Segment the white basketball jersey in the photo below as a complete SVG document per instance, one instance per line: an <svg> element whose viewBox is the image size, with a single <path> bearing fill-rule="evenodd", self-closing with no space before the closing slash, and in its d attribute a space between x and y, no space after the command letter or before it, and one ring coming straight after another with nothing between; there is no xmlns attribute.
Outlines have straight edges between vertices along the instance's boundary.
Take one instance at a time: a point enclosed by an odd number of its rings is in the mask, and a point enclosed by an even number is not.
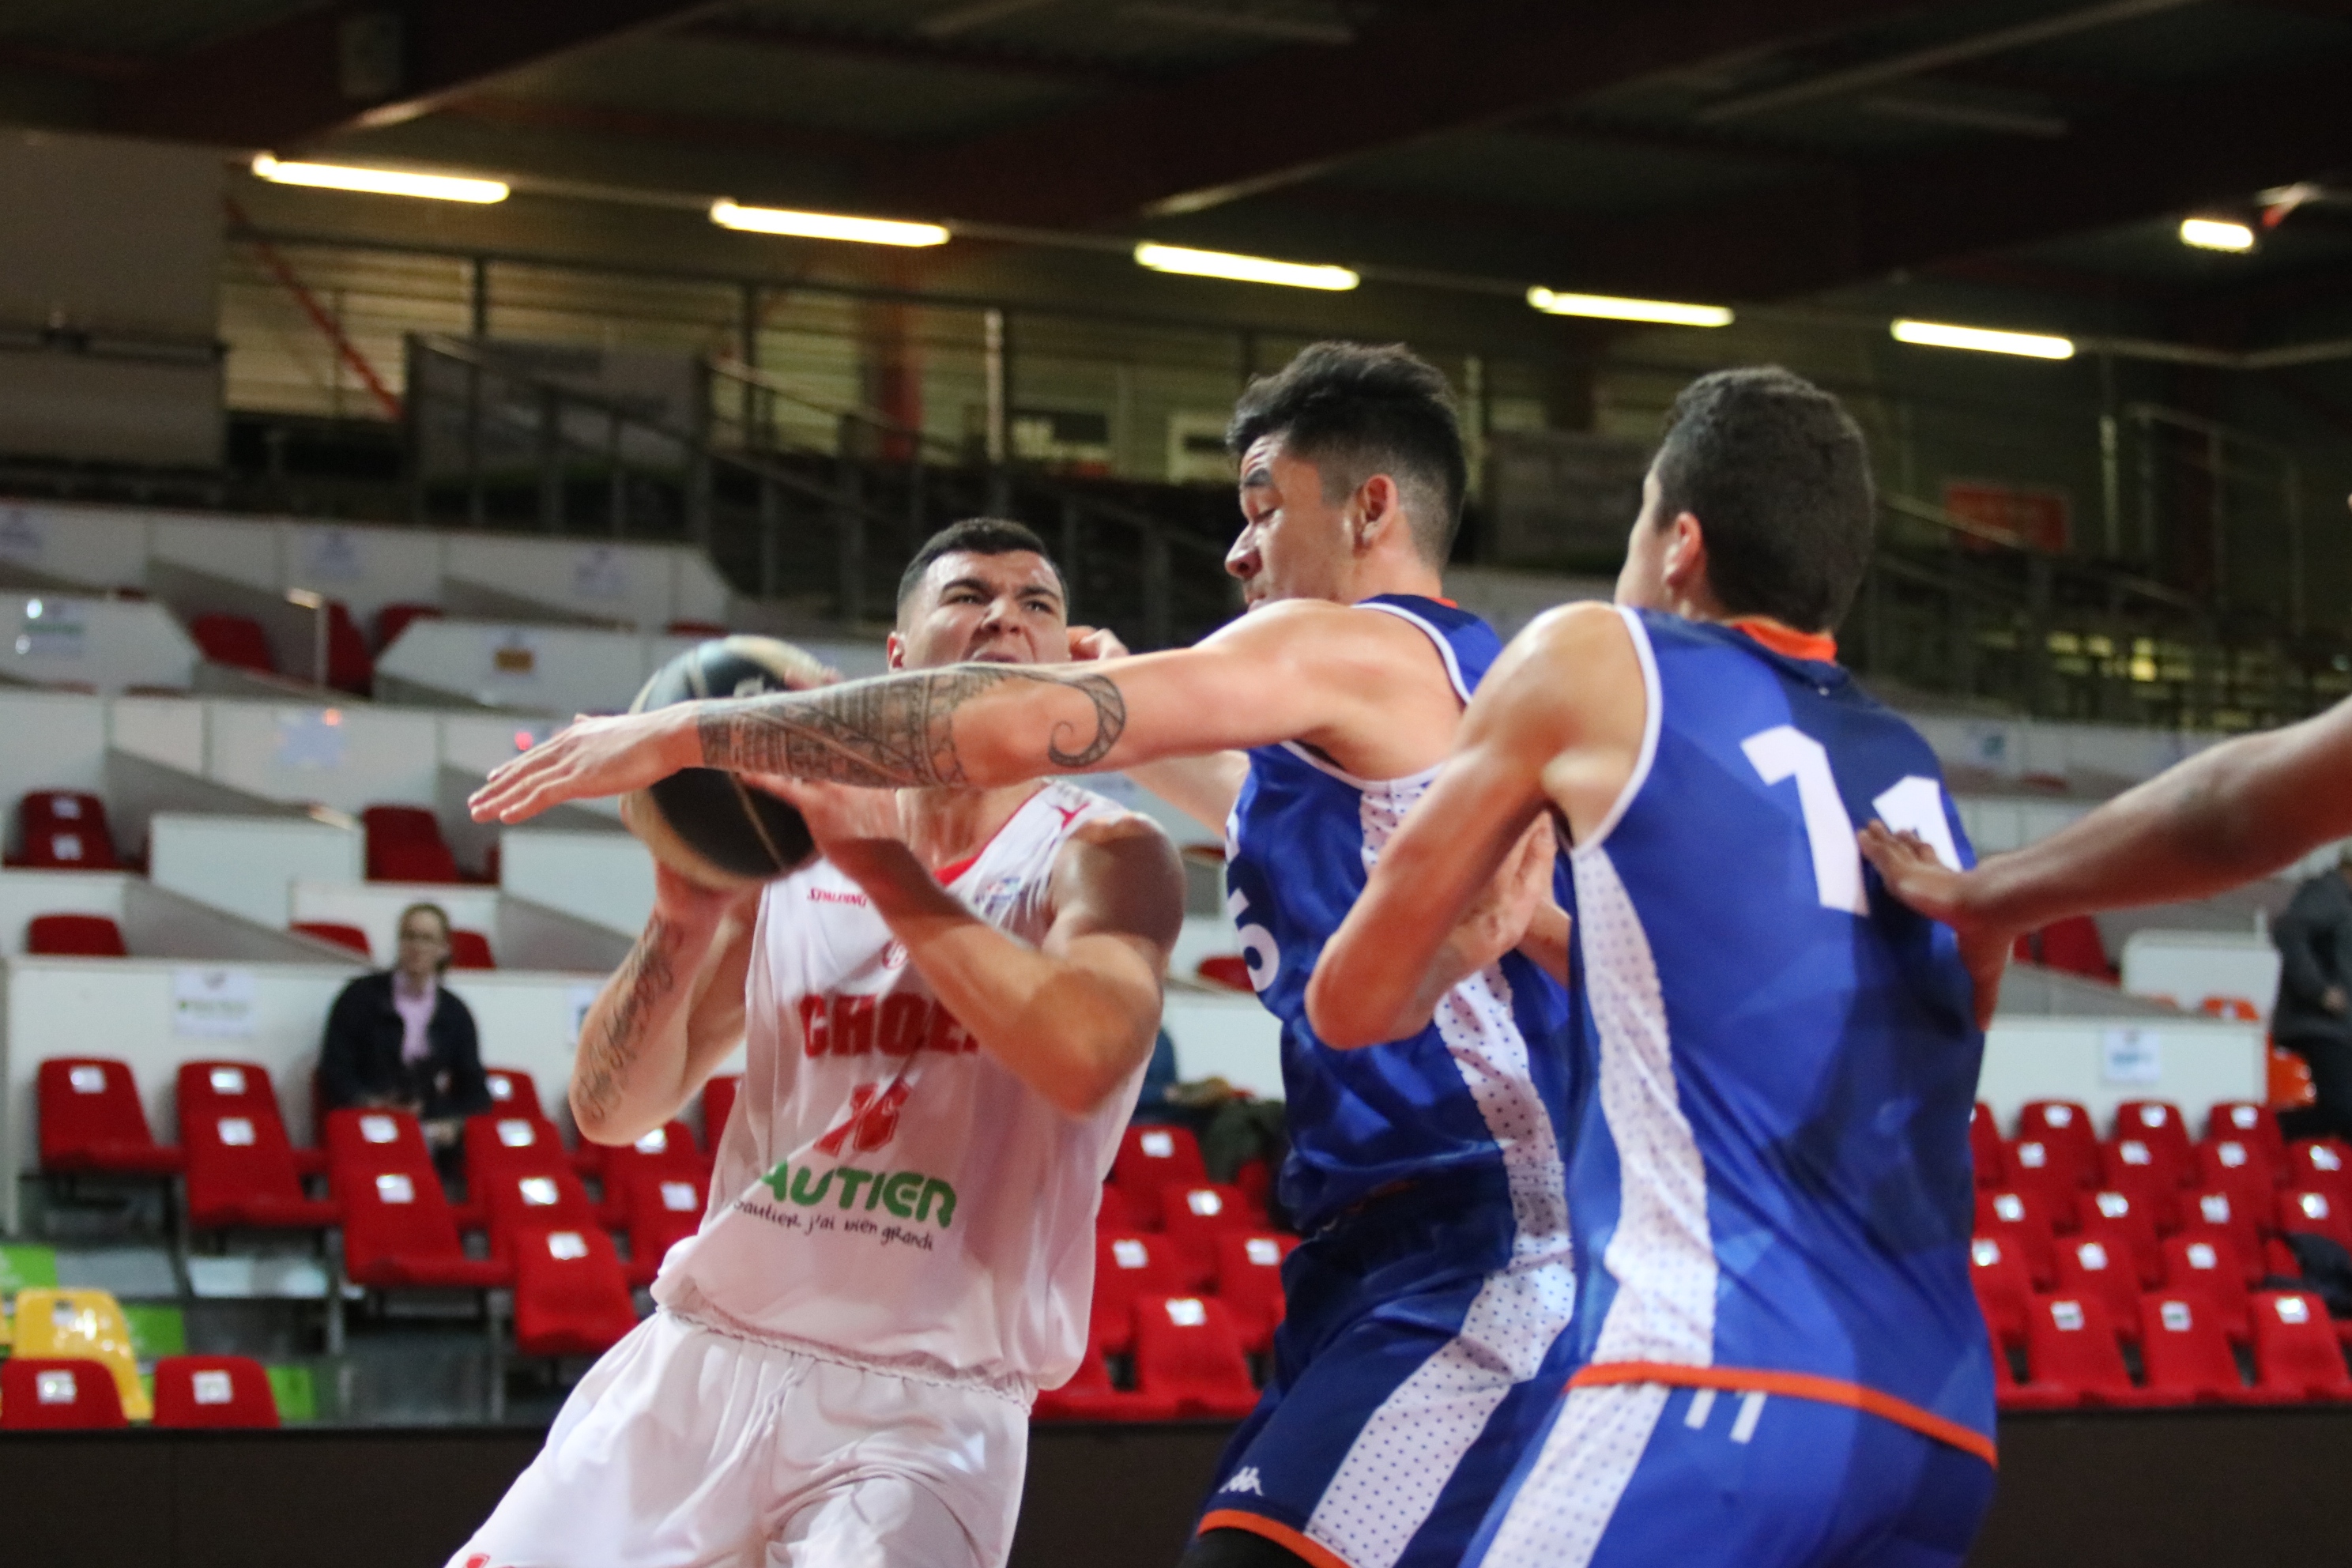
<svg viewBox="0 0 2352 1568"><path fill-rule="evenodd" d="M1085 1353L1093 1280L1094 1221L1101 1187L1140 1085L1142 1063L1111 1099L1085 1119L1065 1115L999 1063L939 1003L859 888L824 860L770 887L761 900L747 988L746 1069L734 1112L718 1146L709 1207L698 1234L669 1252L653 1292L663 1306L711 1326L887 1370L997 1386L1018 1397L1065 1382ZM1077 825L1120 812L1111 802L1066 784L1049 783L1022 805L973 860L941 871L942 883L983 921L1033 945L1051 928L1048 879L1055 856Z"/></svg>

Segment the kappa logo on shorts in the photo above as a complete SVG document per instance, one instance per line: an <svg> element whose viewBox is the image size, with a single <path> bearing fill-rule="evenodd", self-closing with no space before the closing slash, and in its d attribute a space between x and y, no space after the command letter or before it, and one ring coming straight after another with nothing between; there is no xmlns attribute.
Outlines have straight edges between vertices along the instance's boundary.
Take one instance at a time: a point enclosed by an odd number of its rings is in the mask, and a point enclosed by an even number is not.
<svg viewBox="0 0 2352 1568"><path fill-rule="evenodd" d="M1239 1469L1220 1489L1220 1494L1226 1492L1244 1493L1259 1496L1264 1496L1258 1468L1254 1466L1247 1466Z"/></svg>

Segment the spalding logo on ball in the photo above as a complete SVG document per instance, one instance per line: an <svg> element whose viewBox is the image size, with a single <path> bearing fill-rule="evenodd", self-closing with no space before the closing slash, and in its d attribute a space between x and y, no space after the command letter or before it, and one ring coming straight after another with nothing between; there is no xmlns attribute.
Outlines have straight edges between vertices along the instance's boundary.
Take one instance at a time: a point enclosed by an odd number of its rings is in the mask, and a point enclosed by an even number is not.
<svg viewBox="0 0 2352 1568"><path fill-rule="evenodd" d="M734 890L791 874L815 858L814 841L797 809L720 769L688 768L622 798L623 820L661 862L697 884L718 891ZM654 674L630 707L632 712L710 698L745 697L809 687L826 678L825 666L805 651L775 638L731 636L700 644L672 659Z"/></svg>

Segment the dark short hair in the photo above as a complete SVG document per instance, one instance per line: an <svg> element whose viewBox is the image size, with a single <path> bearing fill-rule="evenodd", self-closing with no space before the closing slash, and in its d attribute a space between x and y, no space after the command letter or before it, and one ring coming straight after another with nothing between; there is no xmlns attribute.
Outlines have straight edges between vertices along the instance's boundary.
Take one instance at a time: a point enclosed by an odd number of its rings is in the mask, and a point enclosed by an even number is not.
<svg viewBox="0 0 2352 1568"><path fill-rule="evenodd" d="M1045 559L1067 599L1067 585L1058 563L1053 558L1043 540L1031 529L1016 521L983 517L961 521L938 531L919 548L903 573L895 603L900 609L919 588L930 566L940 558L950 553L965 552L986 556L1031 552Z"/></svg>
<svg viewBox="0 0 2352 1568"><path fill-rule="evenodd" d="M1418 549L1432 564L1444 564L1460 522L1468 474L1460 430L1444 374L1399 343L1379 346L1325 341L1306 347L1283 370L1253 380L1237 403L1226 433L1227 449L1237 458L1266 435L1282 435L1291 454L1318 466L1326 500L1335 502L1376 474L1387 473L1402 490Z"/></svg>
<svg viewBox="0 0 2352 1568"><path fill-rule="evenodd" d="M1687 511L1702 524L1712 594L1731 614L1767 616L1801 631L1834 629L1852 604L1872 556L1875 497L1864 434L1834 396L1779 365L1728 369L1702 376L1682 390L1666 416L1664 437L1654 464L1659 485L1661 526Z"/></svg>

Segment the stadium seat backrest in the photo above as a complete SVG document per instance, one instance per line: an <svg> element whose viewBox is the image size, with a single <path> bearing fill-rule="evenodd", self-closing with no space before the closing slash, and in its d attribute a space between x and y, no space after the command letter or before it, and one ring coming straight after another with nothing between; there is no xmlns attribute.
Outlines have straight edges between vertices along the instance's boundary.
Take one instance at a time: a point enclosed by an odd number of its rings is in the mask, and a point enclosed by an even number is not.
<svg viewBox="0 0 2352 1568"><path fill-rule="evenodd" d="M328 619L327 684L363 697L372 691L373 667L366 641L347 605L338 599L326 602Z"/></svg>
<svg viewBox="0 0 2352 1568"><path fill-rule="evenodd" d="M462 1241L416 1117L408 1112L380 1110L340 1110L328 1113L326 1132L330 1184L343 1210L345 1265L352 1279L362 1284L377 1282L388 1266L422 1259L444 1260L463 1256Z"/></svg>
<svg viewBox="0 0 2352 1568"><path fill-rule="evenodd" d="M247 1357L231 1355L179 1355L160 1358L155 1365L154 1423L158 1428L268 1428L280 1425L273 1387L262 1364Z"/></svg>
<svg viewBox="0 0 2352 1568"><path fill-rule="evenodd" d="M481 932L462 929L453 929L450 932L451 959L450 967L456 970L493 971L497 966L488 937Z"/></svg>
<svg viewBox="0 0 2352 1568"><path fill-rule="evenodd" d="M343 922L323 921L295 921L289 926L290 931L350 950L373 964L373 959L371 943L366 932L360 927Z"/></svg>
<svg viewBox="0 0 2352 1568"><path fill-rule="evenodd" d="M2157 1169L2171 1173L2176 1183L2186 1179L2191 1163L2193 1144L2179 1106L2165 1100L2126 1100L2116 1106L2112 1140L2137 1140L2148 1148Z"/></svg>
<svg viewBox="0 0 2352 1568"><path fill-rule="evenodd" d="M1125 1130L1112 1164L1110 1182L1136 1194L1149 1194L1162 1191L1171 1184L1191 1186L1208 1183L1208 1176L1196 1137L1189 1128L1171 1125L1135 1124Z"/></svg>
<svg viewBox="0 0 2352 1568"><path fill-rule="evenodd" d="M366 875L369 880L440 883L456 883L459 879L456 864L432 812L422 807L381 805L366 807L362 814L366 847Z"/></svg>
<svg viewBox="0 0 2352 1568"><path fill-rule="evenodd" d="M1997 1346L2021 1345L2024 1342L2032 1295L2032 1281L2023 1259L2001 1237L1979 1235L1970 1240L1970 1280Z"/></svg>
<svg viewBox="0 0 2352 1568"><path fill-rule="evenodd" d="M1131 1346L1135 1303L1146 1298L1189 1295L1208 1282L1185 1251L1162 1236L1134 1232L1097 1231L1092 1320L1094 1337L1109 1352L1122 1354Z"/></svg>
<svg viewBox="0 0 2352 1568"><path fill-rule="evenodd" d="M277 673L275 661L267 635L258 622L247 616L215 613L196 616L189 624L189 633L205 658L212 662L268 674Z"/></svg>
<svg viewBox="0 0 2352 1568"><path fill-rule="evenodd" d="M2336 1139L2298 1139L2287 1146L2288 1184L2332 1193L2340 1199L2352 1199L2352 1156Z"/></svg>
<svg viewBox="0 0 2352 1568"><path fill-rule="evenodd" d="M2107 1320L2127 1337L2136 1331L2140 1288L2136 1268L2112 1237L2080 1236L2065 1240L2059 1245L2056 1264L2056 1291L2062 1295L2095 1300L2105 1308Z"/></svg>
<svg viewBox="0 0 2352 1568"><path fill-rule="evenodd" d="M707 1152L716 1156L737 1099L740 1081L740 1074L714 1075L705 1082L701 1094L701 1110L704 1143Z"/></svg>
<svg viewBox="0 0 2352 1568"><path fill-rule="evenodd" d="M2217 1231L2179 1234L2163 1242L2165 1268L2164 1291L2197 1296L2206 1302L2214 1320L2231 1339L2244 1342L2251 1335L2248 1282L2234 1245L2226 1234Z"/></svg>
<svg viewBox="0 0 2352 1568"><path fill-rule="evenodd" d="M32 1287L17 1291L15 1308L15 1353L36 1358L84 1360L104 1367L112 1377L122 1411L129 1419L145 1419L151 1413L150 1400L141 1382L129 1322L114 1295L100 1289Z"/></svg>
<svg viewBox="0 0 2352 1568"><path fill-rule="evenodd" d="M119 926L110 916L80 913L53 913L36 916L27 924L24 947L29 955L120 958L128 956L127 946Z"/></svg>
<svg viewBox="0 0 2352 1568"><path fill-rule="evenodd" d="M2134 1200L2126 1191L2103 1189L2084 1195L2077 1205L2081 1233L2110 1235L2129 1247L2129 1262L2137 1272L2144 1286L2153 1287L2162 1278L2158 1241L2159 1232L2149 1209Z"/></svg>
<svg viewBox="0 0 2352 1568"><path fill-rule="evenodd" d="M2273 1173L2273 1181L2284 1180L2284 1139L2270 1107L2252 1100L2215 1101L2209 1113L2206 1142L2234 1138L2253 1146L2253 1152L2260 1156L2263 1169Z"/></svg>
<svg viewBox="0 0 2352 1568"><path fill-rule="evenodd" d="M2335 1193L2310 1187L2291 1187L2280 1194L2278 1202L2278 1228L2283 1235L2301 1233L2324 1237L2352 1252L2352 1214L2347 1214L2347 1206Z"/></svg>
<svg viewBox="0 0 2352 1568"><path fill-rule="evenodd" d="M1260 1354L1271 1348L1272 1335L1285 1315L1286 1301L1281 1278L1281 1265L1298 1239L1268 1232L1229 1233L1216 1238L1215 1294L1233 1316L1245 1352Z"/></svg>
<svg viewBox="0 0 2352 1568"><path fill-rule="evenodd" d="M478 1182L469 1177L469 1192L487 1210L493 1253L502 1258L518 1258L519 1239L527 1232L552 1228L583 1228L601 1231L601 1219L574 1172L557 1149L551 1160L513 1161L493 1165L487 1178Z"/></svg>
<svg viewBox="0 0 2352 1568"><path fill-rule="evenodd" d="M622 1267L610 1237L593 1223L530 1228L515 1237L515 1323L517 1350L531 1355L598 1355L634 1329L636 1321Z"/></svg>
<svg viewBox="0 0 2352 1568"><path fill-rule="evenodd" d="M2225 1239L2242 1269L2242 1276L2249 1284L2262 1277L2263 1233L2274 1223L2274 1195L2265 1191L2258 1199L2243 1199L2236 1193L2219 1187L2191 1191L2184 1194L2180 1208L2184 1223L2180 1235L2192 1237L2205 1236Z"/></svg>
<svg viewBox="0 0 2352 1568"><path fill-rule="evenodd" d="M690 1129L683 1121L672 1120L628 1145L606 1146L583 1143L583 1152L594 1152L593 1168L614 1193L635 1172L642 1170L694 1173L708 1171L709 1163L695 1142Z"/></svg>
<svg viewBox="0 0 2352 1568"><path fill-rule="evenodd" d="M2200 999L2198 1009L2206 1015L2231 1021L2258 1023L2262 1021L2261 1008L2250 999L2233 996L2209 995Z"/></svg>
<svg viewBox="0 0 2352 1568"><path fill-rule="evenodd" d="M129 1064L114 1058L70 1058L45 1059L38 1068L37 1099L43 1169L105 1171L161 1174L181 1168L178 1151L155 1144Z"/></svg>
<svg viewBox="0 0 2352 1568"><path fill-rule="evenodd" d="M1237 1186L1205 1184L1184 1185L1171 1184L1160 1191L1161 1230L1166 1238L1189 1253L1196 1271L1204 1278L1214 1269L1216 1238L1226 1234L1264 1230L1268 1226L1266 1217Z"/></svg>
<svg viewBox="0 0 2352 1568"><path fill-rule="evenodd" d="M94 795L63 791L38 791L21 798L18 810L20 853L14 864L32 868L111 870L121 869L102 802Z"/></svg>
<svg viewBox="0 0 2352 1568"><path fill-rule="evenodd" d="M2183 1170L2193 1170L2193 1163L2179 1170L2165 1169L2154 1149L2141 1139L2126 1137L2101 1145L2101 1189L2124 1193L2137 1209L2145 1213L2161 1234L2179 1228L2179 1196Z"/></svg>
<svg viewBox="0 0 2352 1568"><path fill-rule="evenodd" d="M2198 1292L2151 1292L2141 1299L2138 1308L2140 1352L2148 1389L2181 1402L2236 1399L2245 1387L2221 1322L2209 1300Z"/></svg>
<svg viewBox="0 0 2352 1568"><path fill-rule="evenodd" d="M2005 1184L2008 1173L2005 1144L1991 1107L1983 1101L1977 1101L1973 1109L1969 1127L1975 1185L1979 1188L1995 1188Z"/></svg>
<svg viewBox="0 0 2352 1568"><path fill-rule="evenodd" d="M2041 962L2050 968L2095 980L2111 982L2116 975L2096 922L2088 916L2071 916L2053 922L2040 931Z"/></svg>
<svg viewBox="0 0 2352 1568"><path fill-rule="evenodd" d="M2071 1230L2076 1222L2077 1196L2081 1192L2072 1161L2064 1150L2038 1138L2024 1138L2015 1141L2007 1151L2009 1172L2008 1187L2036 1194L2054 1230Z"/></svg>
<svg viewBox="0 0 2352 1568"><path fill-rule="evenodd" d="M708 1177L693 1168L646 1166L630 1169L623 1178L632 1261L656 1266L672 1246L696 1234L708 1204Z"/></svg>
<svg viewBox="0 0 2352 1568"><path fill-rule="evenodd" d="M2040 1196L2029 1189L2012 1188L1977 1193L1974 1233L1997 1237L2018 1257L2035 1287L2046 1287L2053 1278L2055 1259L2053 1228Z"/></svg>
<svg viewBox="0 0 2352 1568"><path fill-rule="evenodd" d="M2275 1394L2312 1399L2352 1399L2352 1372L2347 1372L2344 1352L2322 1300L2314 1292L2261 1292L2252 1299L2253 1342L2259 1385Z"/></svg>
<svg viewBox="0 0 2352 1568"><path fill-rule="evenodd" d="M2098 1136L2088 1110L2079 1102L2046 1100L2027 1101L2021 1109L2018 1120L2017 1142L2038 1140L2049 1147L2051 1168L2076 1185L2088 1186L2096 1177Z"/></svg>
<svg viewBox="0 0 2352 1568"><path fill-rule="evenodd" d="M2130 1403L2134 1391L2105 1304L2099 1296L2061 1294L2038 1299L2029 1318L2028 1355L2032 1382L2063 1386L2088 1403Z"/></svg>
<svg viewBox="0 0 2352 1568"><path fill-rule="evenodd" d="M191 1222L203 1228L240 1223L234 1212L283 1208L290 1224L325 1223L323 1216L304 1213L308 1201L268 1070L255 1063L218 1060L184 1062L176 1074L180 1142L187 1162L187 1194Z"/></svg>
<svg viewBox="0 0 2352 1568"><path fill-rule="evenodd" d="M127 1423L116 1382L106 1366L88 1360L39 1358L21 1352L0 1363L0 1430L40 1430L122 1428Z"/></svg>
<svg viewBox="0 0 2352 1568"><path fill-rule="evenodd" d="M532 1075L520 1068L486 1068L485 1077L495 1111L500 1114L521 1114L545 1120L545 1112Z"/></svg>
<svg viewBox="0 0 2352 1568"><path fill-rule="evenodd" d="M1188 1297L1147 1297L1137 1303L1135 1367L1138 1390L1175 1398L1185 1414L1237 1418L1255 1406L1257 1397L1234 1325L1223 1303L1212 1298Z"/></svg>

